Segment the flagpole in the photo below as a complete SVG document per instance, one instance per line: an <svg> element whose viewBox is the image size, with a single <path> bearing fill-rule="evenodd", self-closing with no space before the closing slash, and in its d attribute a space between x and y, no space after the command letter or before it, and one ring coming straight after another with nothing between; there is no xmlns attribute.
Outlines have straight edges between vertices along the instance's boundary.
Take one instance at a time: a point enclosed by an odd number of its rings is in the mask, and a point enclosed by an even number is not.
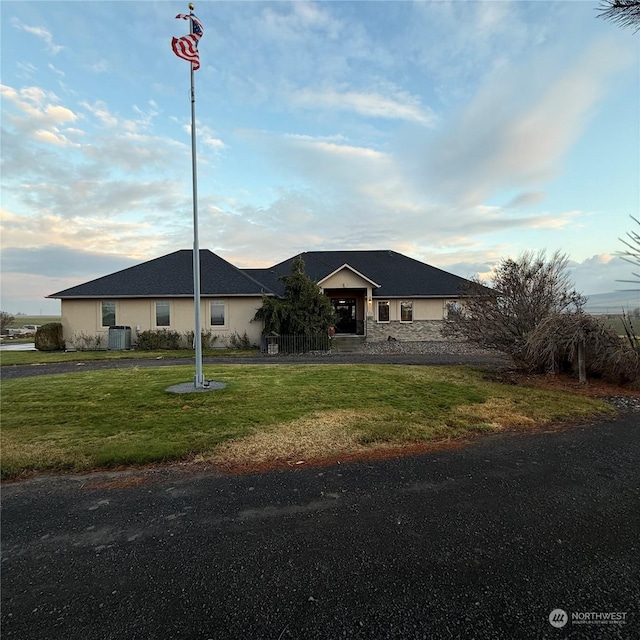
<svg viewBox="0 0 640 640"><path fill-rule="evenodd" d="M194 65L192 61L190 65L191 95L191 124L193 203L193 228L194 232L193 253L194 303L194 328L195 358L196 370L194 378L194 386L197 390L207 387L203 376L201 327L200 276L200 266L198 220L197 170L196 151L195 91L194 76ZM193 15L194 5L189 2L190 15ZM193 34L193 21L190 19L190 33Z"/></svg>

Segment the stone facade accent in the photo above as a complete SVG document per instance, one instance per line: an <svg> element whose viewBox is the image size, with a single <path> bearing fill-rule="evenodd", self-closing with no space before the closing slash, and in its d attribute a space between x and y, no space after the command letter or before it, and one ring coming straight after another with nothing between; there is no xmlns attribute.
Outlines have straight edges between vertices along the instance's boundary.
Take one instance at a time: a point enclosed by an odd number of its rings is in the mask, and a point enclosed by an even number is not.
<svg viewBox="0 0 640 640"><path fill-rule="evenodd" d="M366 336L368 342L388 341L389 337L398 341L409 342L434 341L442 341L446 339L441 335L442 320L415 320L410 323L402 323L398 321L392 321L388 323L376 323L372 316L367 317L367 332Z"/></svg>

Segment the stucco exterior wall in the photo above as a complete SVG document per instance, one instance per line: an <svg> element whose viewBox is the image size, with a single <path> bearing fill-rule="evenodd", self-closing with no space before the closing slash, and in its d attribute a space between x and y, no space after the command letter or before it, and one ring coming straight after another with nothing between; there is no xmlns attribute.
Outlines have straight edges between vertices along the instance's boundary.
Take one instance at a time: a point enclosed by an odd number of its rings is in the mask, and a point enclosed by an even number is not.
<svg viewBox="0 0 640 640"><path fill-rule="evenodd" d="M386 340L390 337L403 341L443 340L440 331L448 300L438 299L413 299L413 322L400 322L400 306L402 301L398 299L389 299L390 322L378 322L377 299L370 306L365 302L367 339L371 341ZM155 299L138 299L114 300L116 304L116 325L130 326L132 330L132 345L136 345L138 332L166 328L182 334L194 330L193 300L189 298L170 298L170 327L156 327ZM232 334L243 336L245 332L252 344L259 344L263 324L251 321L261 304L260 297L216 298L225 302L225 326L211 326L211 299L201 299L201 322L203 331L209 331L218 337L213 346L223 348ZM72 347L80 335L101 337L100 348L106 348L108 344L108 327L102 327L102 300L62 300L62 320L65 342ZM344 278L344 283L350 282L351 286L363 286L363 281L355 274L343 269L335 278ZM338 280L333 283L342 285L343 280Z"/></svg>
<svg viewBox="0 0 640 640"><path fill-rule="evenodd" d="M371 295L371 284L349 269L343 269L330 277L323 280L321 284L322 289L334 289L351 288L366 289L369 296Z"/></svg>
<svg viewBox="0 0 640 640"><path fill-rule="evenodd" d="M114 300L116 307L116 325L130 326L132 345L136 344L139 331L166 329L182 333L193 331L194 321L193 300L189 298L164 299L170 301L170 325L166 327L156 327L156 299L139 299ZM210 331L219 338L213 345L223 348L230 336L235 333L242 337L246 333L252 344L259 344L262 327L261 322L251 322L262 300L256 297L246 298L222 297L215 299L225 301L225 324L221 326L211 326L211 299L201 299L201 325L203 331ZM74 346L82 335L90 337L99 336L101 348L107 348L109 327L102 327L102 300L62 300L61 308L64 339L68 346Z"/></svg>

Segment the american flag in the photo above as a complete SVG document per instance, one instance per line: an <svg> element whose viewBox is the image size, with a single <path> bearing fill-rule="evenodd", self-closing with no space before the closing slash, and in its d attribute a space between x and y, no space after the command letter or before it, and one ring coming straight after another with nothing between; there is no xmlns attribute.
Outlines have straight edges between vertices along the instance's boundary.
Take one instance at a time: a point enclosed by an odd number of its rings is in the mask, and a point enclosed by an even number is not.
<svg viewBox="0 0 640 640"><path fill-rule="evenodd" d="M177 56L192 63L194 71L199 69L200 65L198 47L198 43L204 32L202 25L198 18L192 14L178 14L175 18L180 19L191 20L192 26L192 32L188 35L178 38L172 38L172 49Z"/></svg>

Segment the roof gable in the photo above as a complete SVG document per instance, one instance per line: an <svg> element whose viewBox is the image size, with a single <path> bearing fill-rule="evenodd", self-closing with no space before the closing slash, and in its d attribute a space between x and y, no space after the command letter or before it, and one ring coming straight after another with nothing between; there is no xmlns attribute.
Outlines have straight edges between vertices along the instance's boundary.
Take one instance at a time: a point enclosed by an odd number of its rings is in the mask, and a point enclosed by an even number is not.
<svg viewBox="0 0 640 640"><path fill-rule="evenodd" d="M335 270L320 280L318 283L321 286L335 276L344 270L348 270L349 271L369 284L375 289L381 286L349 265L345 263L340 267Z"/></svg>
<svg viewBox="0 0 640 640"><path fill-rule="evenodd" d="M321 282L344 266L348 266L352 270L371 282L380 284L374 289L373 296L378 297L457 297L468 280L391 250L327 251L306 252L298 254L304 261L306 274L317 282ZM277 278L290 274L292 264L297 255L267 269L249 269L244 271L264 283L279 295L283 295L284 286Z"/></svg>

